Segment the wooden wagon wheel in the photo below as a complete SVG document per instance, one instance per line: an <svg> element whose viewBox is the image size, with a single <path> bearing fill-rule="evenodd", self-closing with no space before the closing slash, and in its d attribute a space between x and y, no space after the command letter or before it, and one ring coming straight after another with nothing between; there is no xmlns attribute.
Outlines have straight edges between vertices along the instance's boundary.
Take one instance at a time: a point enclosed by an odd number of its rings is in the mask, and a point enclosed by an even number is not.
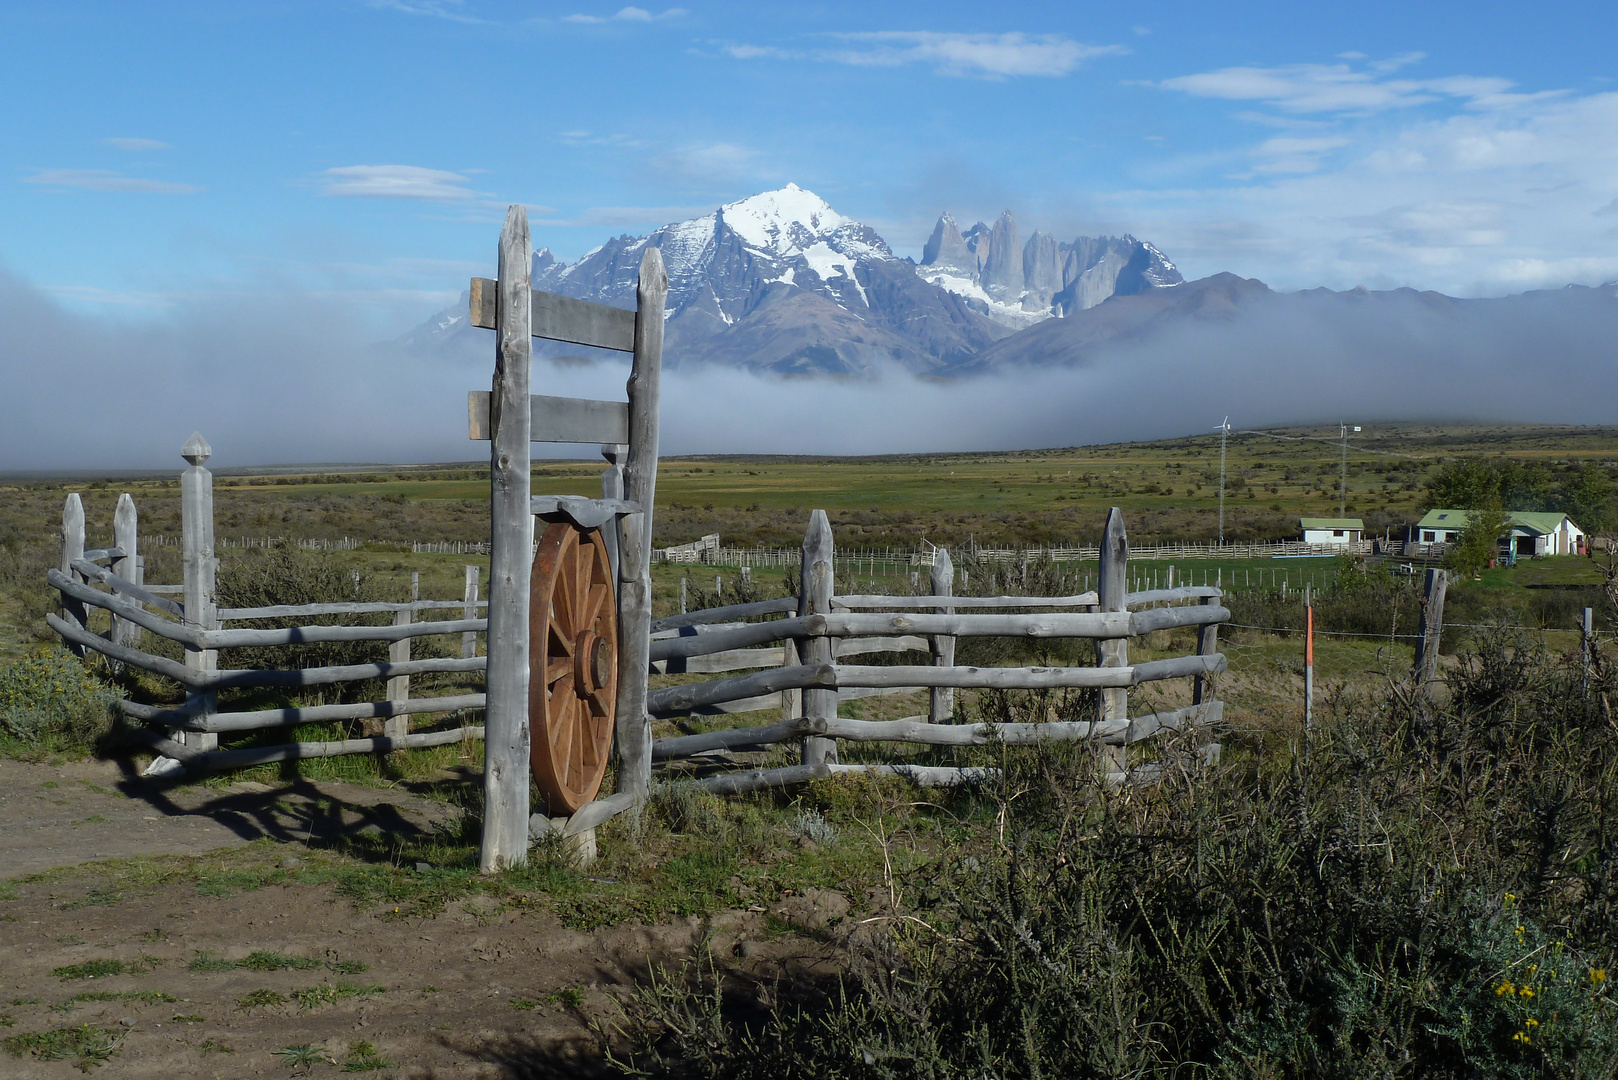
<svg viewBox="0 0 1618 1080"><path fill-rule="evenodd" d="M582 529L570 523L553 523L548 526L537 548L532 572L530 602L530 685L529 708L532 771L552 815L571 814L596 798L606 769L616 706L618 671L618 640L615 590L607 549L599 529Z"/></svg>

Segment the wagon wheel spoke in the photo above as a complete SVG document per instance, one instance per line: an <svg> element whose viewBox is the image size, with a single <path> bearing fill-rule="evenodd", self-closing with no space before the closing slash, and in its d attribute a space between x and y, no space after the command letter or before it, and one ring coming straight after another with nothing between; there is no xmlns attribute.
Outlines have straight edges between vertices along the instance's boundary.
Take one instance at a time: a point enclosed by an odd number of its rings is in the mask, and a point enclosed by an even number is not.
<svg viewBox="0 0 1618 1080"><path fill-rule="evenodd" d="M606 686L596 690L587 700L591 716L598 718L606 718L609 714Z"/></svg>
<svg viewBox="0 0 1618 1080"><path fill-rule="evenodd" d="M570 676L572 665L571 659L565 656L557 657L552 656L545 669L544 678L547 687L552 687L562 676Z"/></svg>
<svg viewBox="0 0 1618 1080"><path fill-rule="evenodd" d="M605 585L587 586L587 590L584 594L585 599L582 605L578 624L581 628L594 627L598 618L602 612L603 607L608 591Z"/></svg>
<svg viewBox="0 0 1618 1080"><path fill-rule="evenodd" d="M583 702L575 699L573 703L573 722L571 726L574 732L568 763L568 784L573 787L572 777L584 775L586 747L592 744L586 724L587 711Z"/></svg>

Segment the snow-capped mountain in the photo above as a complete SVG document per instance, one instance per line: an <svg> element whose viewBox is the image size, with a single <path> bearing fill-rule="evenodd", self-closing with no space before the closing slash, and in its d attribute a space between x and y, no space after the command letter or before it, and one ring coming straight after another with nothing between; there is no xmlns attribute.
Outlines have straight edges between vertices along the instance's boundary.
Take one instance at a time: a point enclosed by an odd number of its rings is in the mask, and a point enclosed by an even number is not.
<svg viewBox="0 0 1618 1080"><path fill-rule="evenodd" d="M940 217L926 245L918 271L926 280L966 299L974 309L1007 326L1020 330L1048 318L1088 309L1115 295L1129 295L1151 288L1173 287L1184 282L1178 270L1156 247L1127 234L1121 237L1078 237L1069 244L1037 230L1021 245L1015 215L1006 209L991 227L979 221L963 234L953 216L946 212Z"/></svg>
<svg viewBox="0 0 1618 1080"><path fill-rule="evenodd" d="M1151 247L1128 238L1092 242L1082 239L1059 246L1036 233L1029 252L1047 246L1061 259L1054 271L1036 279L1053 285L1030 287L1026 254L1018 251L1016 224L1008 212L991 229L980 225L964 239L947 214L928 246L927 266L897 257L874 229L833 209L822 198L793 184L719 207L714 213L667 225L645 236L618 235L570 264L559 263L548 249L536 251L533 262L533 287L621 307L632 307L640 255L648 245L661 249L669 280L664 361L672 367L689 361L727 364L782 373L870 374L879 364L894 362L919 373L942 373L970 364L977 353L1023 326L1103 300L1102 289L1145 287L1156 282L1143 274L1129 276L1130 261L1146 251L1146 265L1167 283L1178 283L1178 272ZM460 311L449 309L411 336L411 343L470 334ZM1080 241L1101 246L1076 253Z"/></svg>

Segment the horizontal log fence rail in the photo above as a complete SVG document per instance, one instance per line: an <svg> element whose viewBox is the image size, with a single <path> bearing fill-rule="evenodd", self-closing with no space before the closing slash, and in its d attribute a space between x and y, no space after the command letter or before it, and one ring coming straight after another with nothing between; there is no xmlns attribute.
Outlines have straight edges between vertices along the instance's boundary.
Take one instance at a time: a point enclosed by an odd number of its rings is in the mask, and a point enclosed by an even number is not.
<svg viewBox="0 0 1618 1080"><path fill-rule="evenodd" d="M1346 543L1311 543L1291 540L1248 543L1208 544L1183 543L1142 546L1130 549L1131 561L1189 560L1242 560L1293 556L1362 555L1373 553L1372 541ZM739 568L796 568L801 558L796 549L724 547L707 543L709 536L702 541L676 547L653 549L654 561L703 564ZM903 568L929 567L933 556L928 548L914 550L899 547L842 551L835 556L839 571L845 567L852 576L865 572L884 574ZM1099 561L1099 547L1092 546L1052 546L1024 549L970 548L971 555L978 559L1000 562L1047 560L1054 563Z"/></svg>
<svg viewBox="0 0 1618 1080"><path fill-rule="evenodd" d="M1146 767L1128 768L1128 747L1169 732L1206 728L1222 722L1222 703L1212 695L1212 681L1227 664L1217 649L1217 627L1231 618L1219 586L1128 589L1130 552L1119 510L1109 516L1097 590L1063 596L954 596L955 569L947 549L931 550L929 596L837 595L830 567L840 564L825 513L815 510L799 556L801 595L676 614L654 621L648 653L651 674L722 676L650 689L645 706L653 717L669 719L780 710L780 722L655 739L651 757L661 763L723 764L724 754L799 743L801 764L710 775L686 781L723 793L797 784L814 778L862 770L903 775L923 784L971 783L988 775L983 769L899 764L843 764L837 761L837 740L951 747L1077 739L1100 747L1107 774L1114 783L1156 774ZM954 691L964 689L1059 689L1091 689L1101 695L1100 719L1093 721L990 725L955 723ZM962 637L1093 640L1097 649L1097 665L1068 667L973 667L954 663L954 643ZM874 694L927 693L928 714L881 722L837 716L837 703ZM1191 706L1129 717L1129 689L1167 679L1193 680ZM1188 627L1197 635L1195 654L1128 663L1127 642L1157 631ZM929 663L861 664L853 658L876 653L923 653Z"/></svg>
<svg viewBox="0 0 1618 1080"><path fill-rule="evenodd" d="M466 567L464 595L458 600L423 600L413 579L412 600L397 602L344 602L220 609L216 602L211 473L203 465L212 450L196 433L181 451L191 466L181 475L184 585L147 585L138 546L152 539L138 535L138 513L130 494L119 497L111 547L85 550L85 517L78 493L68 495L64 508L60 565L47 571L47 581L62 597L61 613L47 615L47 622L76 653L99 652L115 665L143 669L179 684L187 693L183 704L165 707L121 699L119 709L139 726L135 733L159 754L147 771L157 776L182 767L202 771L305 758L449 744L483 737L483 726L465 723L465 716L485 708L484 692L411 697L410 680L414 675L485 672L488 658L478 653L478 637L487 631L486 601L478 599L478 567ZM388 661L282 669L265 668L219 669L218 651L353 642L387 643ZM218 708L219 691L247 687L309 687L387 679L385 701L231 711ZM219 736L311 723L353 721L380 722L380 729L362 738L221 750ZM270 628L225 625L268 620L343 618L355 616L392 616L388 625L313 624ZM425 637L453 638L458 656L412 659L412 642ZM145 632L180 646L184 660L176 661L140 648ZM462 722L447 730L411 731L411 716L443 716ZM92 607L110 614L111 630L99 634L88 627ZM426 612L453 612L450 618L421 618Z"/></svg>

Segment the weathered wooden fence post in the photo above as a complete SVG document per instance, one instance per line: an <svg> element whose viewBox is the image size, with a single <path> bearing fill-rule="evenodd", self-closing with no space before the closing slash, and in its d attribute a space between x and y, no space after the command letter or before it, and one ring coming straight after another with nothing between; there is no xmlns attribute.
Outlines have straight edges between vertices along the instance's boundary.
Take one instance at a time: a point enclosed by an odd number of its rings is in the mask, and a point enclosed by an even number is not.
<svg viewBox="0 0 1618 1080"><path fill-rule="evenodd" d="M624 474L627 446L619 444L603 444L599 450L608 464L601 477L602 498L608 500L623 500L625 491ZM608 550L609 563L616 582L621 566L618 531L611 527L602 528L602 539Z"/></svg>
<svg viewBox="0 0 1618 1080"><path fill-rule="evenodd" d="M485 874L527 861L529 809L529 601L534 530L531 503L531 411L530 407L531 245L525 208L514 205L508 210L499 245L496 322L496 359L490 404L491 448L491 574L488 619L488 665L486 674L484 820L479 866Z"/></svg>
<svg viewBox="0 0 1618 1080"><path fill-rule="evenodd" d="M389 702L403 702L409 699L410 675L398 675L388 679L385 697ZM410 718L408 714L400 713L386 718L382 726L382 735L391 738L402 738L409 733ZM413 638L403 637L389 644L389 663L406 663L411 660ZM407 626L413 622L414 609L405 609L395 613L394 625ZM419 573L412 572L411 602L419 600Z"/></svg>
<svg viewBox="0 0 1618 1080"><path fill-rule="evenodd" d="M60 571L68 578L75 581L84 577L74 568L74 563L83 559L85 547L85 516L80 495L76 492L68 494L64 503L61 533L62 542ZM84 629L87 618L87 611L83 603L62 593L62 618L74 628ZM84 647L69 644L70 650L80 656L85 656Z"/></svg>
<svg viewBox="0 0 1618 1080"><path fill-rule="evenodd" d="M801 550L801 588L798 615L830 614L834 585L834 540L828 518L823 510L816 509L812 512ZM839 695L835 689L805 688L801 692L804 716L811 719L835 719ZM835 663L832 638L823 635L804 639L799 644L800 663L815 665ZM802 743L801 760L804 765L830 764L837 761L836 740L807 736Z"/></svg>
<svg viewBox="0 0 1618 1080"><path fill-rule="evenodd" d="M1099 554L1097 609L1102 612L1123 612L1129 610L1126 600L1128 576L1128 545L1122 511L1114 506L1109 512ZM1098 640L1096 646L1098 668L1128 667L1128 637ZM1104 721L1128 719L1128 689L1119 687L1100 690L1100 719ZM1127 741L1124 745L1103 747L1104 758L1117 773L1127 776Z"/></svg>
<svg viewBox="0 0 1618 1080"><path fill-rule="evenodd" d="M624 479L626 500L638 504L640 511L619 517L620 642L616 730L620 759L618 790L642 800L649 792L651 765L651 723L645 708L651 609L650 552L659 443L659 412L661 357L668 280L659 249L650 246L644 251L639 270L632 370L627 384L629 440Z"/></svg>
<svg viewBox="0 0 1618 1080"><path fill-rule="evenodd" d="M953 564L947 548L939 547L931 573L931 591L935 597L950 597L953 593ZM929 722L936 724L949 723L954 715L954 688L934 687L929 690ZM933 664L937 667L950 667L954 665L955 639L954 635L933 635L930 641ZM954 606L946 604L934 608L939 614L954 615Z"/></svg>
<svg viewBox="0 0 1618 1080"><path fill-rule="evenodd" d="M184 625L199 630L215 630L219 628L215 593L217 560L215 555L212 474L203 464L211 457L211 447L199 432L194 432L181 449L181 455L190 465L181 475L181 495L184 586ZM193 672L211 674L217 670L217 651L208 649L195 649L188 645L185 650L185 666ZM210 690L190 690L186 704L198 719L216 711L217 692ZM184 745L200 751L217 749L218 737L215 733L189 731L182 734Z"/></svg>
<svg viewBox="0 0 1618 1080"><path fill-rule="evenodd" d="M123 555L113 560L110 566L112 572L125 580L138 585L142 583L142 575L139 570L137 512L132 496L127 492L120 495L114 517L114 546L122 551ZM114 616L111 639L114 644L136 647L141 643L142 630L136 623Z"/></svg>
<svg viewBox="0 0 1618 1080"><path fill-rule="evenodd" d="M470 620L476 618L480 571L476 565L468 565L464 569L463 619ZM477 635L475 631L468 631L462 634L461 647L461 655L463 659L473 659L476 655L476 643Z"/></svg>
<svg viewBox="0 0 1618 1080"><path fill-rule="evenodd" d="M1420 619L1413 671L1419 697L1430 699L1432 695L1432 684L1436 679L1442 630L1444 601L1447 590L1447 572L1442 569L1430 568L1425 573L1423 606Z"/></svg>

